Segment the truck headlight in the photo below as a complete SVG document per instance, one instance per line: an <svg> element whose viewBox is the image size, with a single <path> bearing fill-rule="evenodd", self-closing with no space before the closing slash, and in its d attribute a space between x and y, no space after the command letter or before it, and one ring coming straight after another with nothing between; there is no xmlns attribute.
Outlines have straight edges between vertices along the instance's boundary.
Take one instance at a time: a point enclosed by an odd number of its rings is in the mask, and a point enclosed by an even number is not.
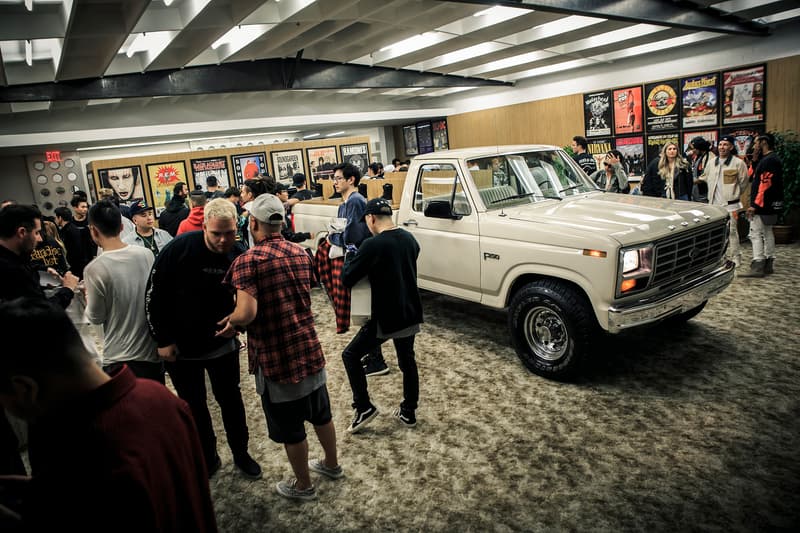
<svg viewBox="0 0 800 533"><path fill-rule="evenodd" d="M623 252L623 273L627 273L639 268L639 249L633 250L627 250Z"/></svg>
<svg viewBox="0 0 800 533"><path fill-rule="evenodd" d="M646 289L649 283L652 274L653 256L654 244L649 244L620 250L619 263L619 272L617 284L617 297Z"/></svg>

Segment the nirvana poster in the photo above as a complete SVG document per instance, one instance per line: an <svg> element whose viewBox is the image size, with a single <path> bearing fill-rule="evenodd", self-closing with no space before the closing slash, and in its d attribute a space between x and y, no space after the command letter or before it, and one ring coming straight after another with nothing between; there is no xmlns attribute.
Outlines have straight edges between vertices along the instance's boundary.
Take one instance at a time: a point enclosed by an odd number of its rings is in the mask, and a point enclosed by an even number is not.
<svg viewBox="0 0 800 533"><path fill-rule="evenodd" d="M656 133L660 132L678 130L680 124L678 92L679 84L679 80L675 79L645 85L646 105L646 129L648 133Z"/></svg>
<svg viewBox="0 0 800 533"><path fill-rule="evenodd" d="M718 125L719 120L718 83L719 73L711 73L702 75L681 79L682 115L682 128L712 127Z"/></svg>
<svg viewBox="0 0 800 533"><path fill-rule="evenodd" d="M218 185L223 191L231 186L228 170L227 158L223 157L212 157L214 158L192 159L191 164L192 173L195 185L199 185L205 192L207 189L206 178L213 176L217 178Z"/></svg>
<svg viewBox="0 0 800 533"><path fill-rule="evenodd" d="M723 83L725 99L723 121L724 125L749 122L760 122L765 120L766 107L765 102L765 65L761 65L732 71L723 72Z"/></svg>
<svg viewBox="0 0 800 533"><path fill-rule="evenodd" d="M585 129L585 134L586 138L611 135L612 113L612 109L611 100L612 96L611 91L602 91L598 92L583 94Z"/></svg>
<svg viewBox="0 0 800 533"><path fill-rule="evenodd" d="M764 124L751 125L721 129L721 136L729 135L733 136L736 153L740 158L744 158L745 154L749 151L758 135L764 133L766 129Z"/></svg>
<svg viewBox="0 0 800 533"><path fill-rule="evenodd" d="M641 176L644 172L644 136L633 136L631 137L619 137L615 139L615 148L622 153L630 176Z"/></svg>
<svg viewBox="0 0 800 533"><path fill-rule="evenodd" d="M664 134L647 135L646 144L646 149L647 163L659 158L662 148L669 143L673 143L680 147L678 133Z"/></svg>
<svg viewBox="0 0 800 533"><path fill-rule="evenodd" d="M624 135L643 132L642 91L641 86L623 88L614 90L612 94L613 100L614 135Z"/></svg>
<svg viewBox="0 0 800 533"><path fill-rule="evenodd" d="M443 120L436 120L432 122L432 131L434 147L435 151L445 150L449 150L449 141L446 120L442 119Z"/></svg>

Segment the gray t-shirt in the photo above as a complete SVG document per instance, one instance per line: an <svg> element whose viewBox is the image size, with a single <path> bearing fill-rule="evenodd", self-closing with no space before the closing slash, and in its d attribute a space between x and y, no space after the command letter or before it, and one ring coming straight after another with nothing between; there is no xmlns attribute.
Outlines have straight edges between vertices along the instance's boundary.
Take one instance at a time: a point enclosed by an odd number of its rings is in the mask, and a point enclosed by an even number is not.
<svg viewBox="0 0 800 533"><path fill-rule="evenodd" d="M102 324L104 328L104 350L103 357L105 363L135 360L139 361L158 362L156 342L150 336L146 320L145 305L145 292L148 279L154 260L151 250L135 246L128 245L118 250L106 251L88 264L84 272L84 280L87 296L86 318L93 324Z"/></svg>

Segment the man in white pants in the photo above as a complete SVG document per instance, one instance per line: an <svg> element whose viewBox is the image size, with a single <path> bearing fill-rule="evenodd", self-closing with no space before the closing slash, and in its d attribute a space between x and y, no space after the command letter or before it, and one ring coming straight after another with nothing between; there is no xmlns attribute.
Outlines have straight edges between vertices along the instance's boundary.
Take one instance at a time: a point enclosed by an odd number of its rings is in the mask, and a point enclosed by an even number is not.
<svg viewBox="0 0 800 533"><path fill-rule="evenodd" d="M741 200L742 193L748 190L748 176L746 164L734 154L734 138L730 136L723 136L718 143L719 156L715 158L709 158L703 173L699 177L697 182L705 181L708 186L708 198L710 204L724 207L730 212L729 226L730 234L729 253L738 268L741 263L741 253L737 228L737 213L743 206Z"/></svg>

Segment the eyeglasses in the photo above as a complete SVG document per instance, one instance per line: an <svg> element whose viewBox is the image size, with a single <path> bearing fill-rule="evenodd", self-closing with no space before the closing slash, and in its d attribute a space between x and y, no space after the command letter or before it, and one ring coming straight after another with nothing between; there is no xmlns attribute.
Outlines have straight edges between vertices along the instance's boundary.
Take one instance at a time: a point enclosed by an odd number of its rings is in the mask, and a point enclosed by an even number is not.
<svg viewBox="0 0 800 533"><path fill-rule="evenodd" d="M341 176L334 176L333 179L335 181L345 181L346 179L345 177Z"/></svg>

